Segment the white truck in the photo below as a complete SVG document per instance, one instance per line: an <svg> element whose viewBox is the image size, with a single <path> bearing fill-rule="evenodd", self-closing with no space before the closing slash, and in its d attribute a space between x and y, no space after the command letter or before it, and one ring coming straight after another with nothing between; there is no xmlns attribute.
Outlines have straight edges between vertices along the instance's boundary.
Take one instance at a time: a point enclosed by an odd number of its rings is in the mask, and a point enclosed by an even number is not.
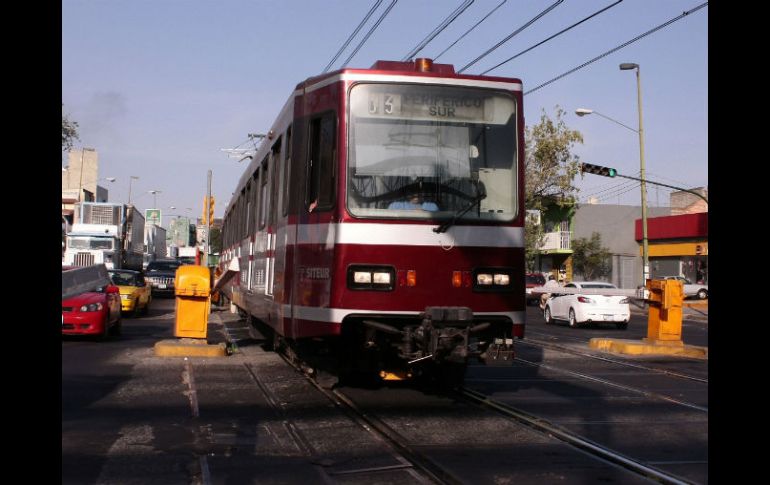
<svg viewBox="0 0 770 485"><path fill-rule="evenodd" d="M143 266L146 267L148 263L157 259L165 259L167 251L166 248L166 229L156 224L145 225L144 236L144 245Z"/></svg>
<svg viewBox="0 0 770 485"><path fill-rule="evenodd" d="M196 246L183 246L178 248L178 253L177 258L185 264L195 264L195 260L198 258L198 254L199 248Z"/></svg>
<svg viewBox="0 0 770 485"><path fill-rule="evenodd" d="M96 264L103 264L109 269L127 269L142 270L144 246L144 216L132 205L104 202L80 202L75 204L73 224L66 238L66 247L62 264L69 266L90 266Z"/></svg>

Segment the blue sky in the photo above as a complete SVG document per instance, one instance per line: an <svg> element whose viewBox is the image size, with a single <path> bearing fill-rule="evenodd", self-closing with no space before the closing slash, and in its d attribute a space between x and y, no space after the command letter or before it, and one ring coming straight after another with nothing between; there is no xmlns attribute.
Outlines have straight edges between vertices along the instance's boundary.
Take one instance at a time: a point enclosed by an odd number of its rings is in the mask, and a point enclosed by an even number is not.
<svg viewBox="0 0 770 485"><path fill-rule="evenodd" d="M265 133L298 82L321 73L376 1L372 0L109 0L62 0L62 99L65 113L79 124L80 141L75 144L99 151L100 177L116 177L115 183L104 182L112 200L127 202L130 175L141 177L132 184L132 201L142 209L150 208L154 199L148 190L158 190L157 205L167 213L200 217L208 170L212 170L212 192L217 200L216 216L220 218L245 165L223 152L222 148L248 148L247 133ZM575 108L590 108L631 127L638 128L637 87L634 71L619 71L620 63L640 64L646 172L649 180L690 188L708 185L708 6L524 97L526 125L537 124L543 111L553 119L556 105L566 110L566 125L583 133L584 143L573 148L584 162L615 167L623 175L638 176L640 166L638 134L596 115L576 117ZM520 78L526 92L704 3L700 0L627 0L487 74ZM461 4L461 0L400 0L346 66L368 68L378 59L401 60ZM462 67L552 5L554 0L509 0L498 10L436 61ZM566 0L465 72L476 75L614 2L610 0ZM577 181L581 202L594 195L600 203L638 205L641 193L637 182L587 175ZM476 0L416 56L435 57L503 0ZM338 69L392 0L385 0L329 70ZM668 205L668 189L648 185L648 199L651 206Z"/></svg>

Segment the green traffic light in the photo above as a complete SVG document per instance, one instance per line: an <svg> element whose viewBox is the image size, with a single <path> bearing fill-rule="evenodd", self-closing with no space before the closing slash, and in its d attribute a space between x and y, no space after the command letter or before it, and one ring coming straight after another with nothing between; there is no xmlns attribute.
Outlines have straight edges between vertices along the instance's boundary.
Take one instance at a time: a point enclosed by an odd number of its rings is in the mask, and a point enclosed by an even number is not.
<svg viewBox="0 0 770 485"><path fill-rule="evenodd" d="M616 169L612 168L608 168L608 176L611 177L615 177L616 175Z"/></svg>

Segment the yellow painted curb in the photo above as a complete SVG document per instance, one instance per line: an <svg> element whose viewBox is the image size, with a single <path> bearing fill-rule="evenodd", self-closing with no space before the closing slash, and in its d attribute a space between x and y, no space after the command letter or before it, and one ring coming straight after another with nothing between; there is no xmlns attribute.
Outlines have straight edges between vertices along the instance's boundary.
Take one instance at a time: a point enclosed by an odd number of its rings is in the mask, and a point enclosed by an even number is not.
<svg viewBox="0 0 770 485"><path fill-rule="evenodd" d="M682 304L683 307L704 308L708 308L708 301L683 301Z"/></svg>
<svg viewBox="0 0 770 485"><path fill-rule="evenodd" d="M670 345L646 343L641 341L600 338L592 338L589 342L589 347L599 350L616 353L635 355L669 355L707 359L708 357L708 347L703 347L688 345Z"/></svg>
<svg viewBox="0 0 770 485"><path fill-rule="evenodd" d="M223 357L227 355L225 343L221 343L214 345L209 345L205 340L201 340L186 338L175 340L166 340L157 342L154 347L156 356L163 357Z"/></svg>

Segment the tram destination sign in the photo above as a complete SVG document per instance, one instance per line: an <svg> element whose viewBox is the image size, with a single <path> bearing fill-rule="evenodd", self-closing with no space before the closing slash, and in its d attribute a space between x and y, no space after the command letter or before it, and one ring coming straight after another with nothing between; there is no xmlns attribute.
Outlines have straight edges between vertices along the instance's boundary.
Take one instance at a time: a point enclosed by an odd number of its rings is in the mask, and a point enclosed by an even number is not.
<svg viewBox="0 0 770 485"><path fill-rule="evenodd" d="M413 94L393 94L392 93L369 93L368 108L368 115L374 117L387 117L429 120L463 121L481 123L487 121L485 114L485 98L479 96L452 94L417 93Z"/></svg>

